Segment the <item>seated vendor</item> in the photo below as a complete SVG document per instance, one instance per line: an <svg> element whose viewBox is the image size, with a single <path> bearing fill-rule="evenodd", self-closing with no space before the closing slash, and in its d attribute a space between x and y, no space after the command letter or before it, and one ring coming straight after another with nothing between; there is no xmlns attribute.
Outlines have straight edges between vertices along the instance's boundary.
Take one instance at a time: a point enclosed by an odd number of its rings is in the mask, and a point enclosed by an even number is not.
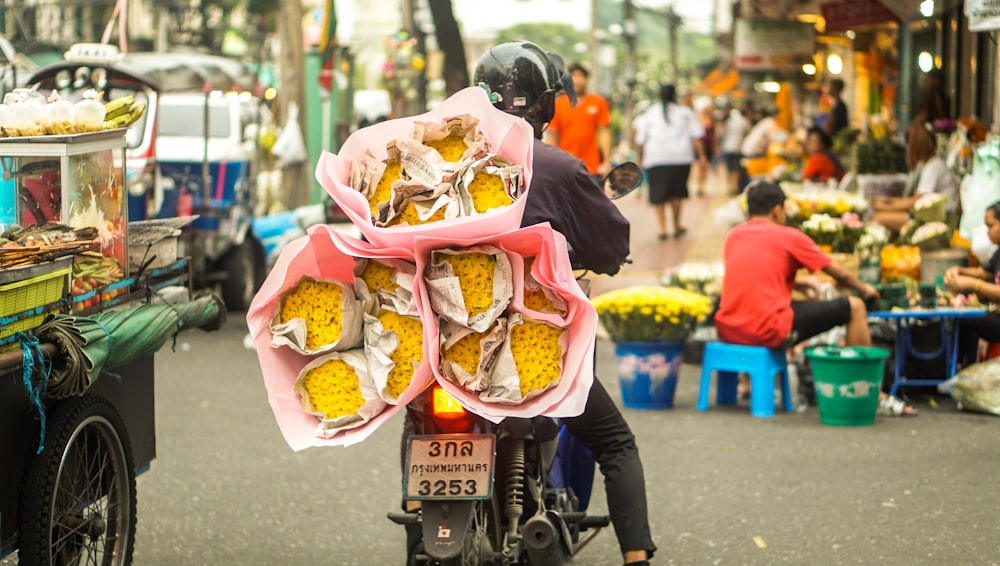
<svg viewBox="0 0 1000 566"><path fill-rule="evenodd" d="M822 270L842 285L854 290L863 298L878 297L878 292L872 285L862 282L853 274L818 248L814 242L800 230L785 225L785 195L780 187L772 183L756 182L747 188L749 220L731 230L725 240L723 252L726 276L723 283L720 306L715 322L719 338L724 342L770 347L788 347L839 325L847 325L847 345L871 345L864 301L858 297L844 297L822 301L792 302L792 292L797 287L796 274L801 267L813 272Z"/></svg>
<svg viewBox="0 0 1000 566"><path fill-rule="evenodd" d="M984 303L1000 303L1000 248L986 263L979 267L952 267L945 272L944 283L948 289L957 293L974 294ZM964 366L975 362L979 338L989 342L1000 342L1000 315L996 312L989 312L981 317L959 319L960 362ZM1000 245L1000 201L992 204L987 210L984 218L990 241Z"/></svg>
<svg viewBox="0 0 1000 566"><path fill-rule="evenodd" d="M947 199L947 211L956 212L959 207L958 184L945 163L936 153L936 144L933 136L922 123L913 123L908 130L907 163L910 170L906 191L903 197L878 197L874 200L872 221L883 225L890 229L893 233L897 233L910 218L909 212L919 196L931 193L937 193L945 195Z"/></svg>
<svg viewBox="0 0 1000 566"><path fill-rule="evenodd" d="M844 174L844 170L838 159L831 151L832 141L829 135L817 126L808 130L805 146L805 151L807 158L800 175L801 179L816 182L827 182L830 178L840 182Z"/></svg>

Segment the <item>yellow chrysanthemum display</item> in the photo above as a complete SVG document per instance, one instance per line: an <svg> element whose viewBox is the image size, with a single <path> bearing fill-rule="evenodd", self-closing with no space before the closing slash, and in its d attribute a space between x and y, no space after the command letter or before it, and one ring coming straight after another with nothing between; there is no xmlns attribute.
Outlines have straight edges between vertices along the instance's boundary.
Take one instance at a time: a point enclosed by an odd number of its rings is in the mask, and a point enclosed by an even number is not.
<svg viewBox="0 0 1000 566"><path fill-rule="evenodd" d="M481 333L473 331L463 337L446 349L441 354L442 358L456 363L468 373L471 375L476 375L482 353L481 344L481 340L486 336L486 332Z"/></svg>
<svg viewBox="0 0 1000 566"><path fill-rule="evenodd" d="M658 342L673 342L682 341L697 323L705 319L713 309L710 297L673 287L636 286L614 290L596 297L592 301L602 323L613 341Z"/></svg>
<svg viewBox="0 0 1000 566"><path fill-rule="evenodd" d="M476 212L483 213L491 209L509 205L514 202L506 192L503 181L499 175L487 173L484 169L477 173L467 188Z"/></svg>
<svg viewBox="0 0 1000 566"><path fill-rule="evenodd" d="M397 269L373 259L368 259L360 276L365 282L370 293L374 294L383 289L389 290L393 290L398 286L391 280Z"/></svg>
<svg viewBox="0 0 1000 566"><path fill-rule="evenodd" d="M562 349L559 344L559 339L565 330L542 323L525 320L520 324L514 325L508 338L512 355L516 365L520 382L520 389L522 397L533 391L543 389L561 377L561 367Z"/></svg>
<svg viewBox="0 0 1000 566"><path fill-rule="evenodd" d="M451 133L443 139L431 141L424 141L424 145L434 148L446 162L458 162L462 157L467 148L463 138L455 133Z"/></svg>
<svg viewBox="0 0 1000 566"><path fill-rule="evenodd" d="M343 312L343 289L339 284L328 282L316 281L308 277L303 277L290 292L283 297L280 308L281 323L286 323L295 318L305 319L307 334L305 346L307 350L314 350L337 341L341 337Z"/></svg>
<svg viewBox="0 0 1000 566"><path fill-rule="evenodd" d="M415 207L411 203L407 202L400 213L393 218L388 224L390 226L402 225L404 223L411 226L426 224L442 220L444 219L445 207L439 209L426 220L421 220Z"/></svg>
<svg viewBox="0 0 1000 566"><path fill-rule="evenodd" d="M474 315L484 312L492 305L493 297L494 275L496 264L496 258L491 255L479 252L469 252L451 255L443 255L443 260L449 263L455 276L459 278L461 290L467 313Z"/></svg>
<svg viewBox="0 0 1000 566"><path fill-rule="evenodd" d="M309 397L310 402L317 411L325 414L327 419L333 419L343 416L357 413L364 403L357 374L354 368L343 360L333 359L311 369L303 379L303 385Z"/></svg>
<svg viewBox="0 0 1000 566"><path fill-rule="evenodd" d="M416 368L423 360L422 324L419 318L401 315L393 311L383 310L377 315L385 331L395 333L399 340L399 346L389 355L394 364L393 369L389 371L387 387L390 393L394 398L398 398L407 388L411 382Z"/></svg>
<svg viewBox="0 0 1000 566"><path fill-rule="evenodd" d="M391 196L391 188L394 181L400 179L402 171L402 164L399 159L387 162L385 170L379 180L375 190L369 200L370 209L373 215L378 215L378 204L390 200Z"/></svg>
<svg viewBox="0 0 1000 566"><path fill-rule="evenodd" d="M524 304L526 308L539 312L543 312L565 314L565 310L556 307L549 297L546 295L541 287L530 289L526 285L524 289ZM524 277L525 283L532 279L530 272L535 257L525 257L525 262Z"/></svg>

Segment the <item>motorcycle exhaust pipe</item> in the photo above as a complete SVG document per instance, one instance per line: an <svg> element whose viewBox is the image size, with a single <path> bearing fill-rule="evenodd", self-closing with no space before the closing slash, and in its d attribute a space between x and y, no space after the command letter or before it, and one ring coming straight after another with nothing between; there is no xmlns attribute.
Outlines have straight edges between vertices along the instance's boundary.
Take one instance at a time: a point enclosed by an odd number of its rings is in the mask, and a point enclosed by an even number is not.
<svg viewBox="0 0 1000 566"><path fill-rule="evenodd" d="M562 566L568 562L570 553L566 546L567 542L562 531L555 521L548 514L533 516L525 522L522 533L525 549L532 564L543 564L551 566Z"/></svg>

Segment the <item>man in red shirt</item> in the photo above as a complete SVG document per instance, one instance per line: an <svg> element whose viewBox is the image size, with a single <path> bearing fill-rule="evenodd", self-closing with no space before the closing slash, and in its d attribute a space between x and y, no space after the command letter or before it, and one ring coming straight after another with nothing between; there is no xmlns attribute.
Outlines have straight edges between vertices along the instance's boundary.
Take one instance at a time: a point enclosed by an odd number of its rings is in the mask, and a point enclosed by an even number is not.
<svg viewBox="0 0 1000 566"><path fill-rule="evenodd" d="M878 292L872 285L862 282L853 274L820 250L811 239L799 230L785 225L784 194L779 186L759 181L747 188L749 220L731 230L724 243L725 274L719 310L714 319L719 337L723 342L779 348L791 346L836 326L847 324L846 344L868 346L871 342L864 302L860 297L841 297L833 300L792 302L791 295L797 285L796 273L801 267L813 272L822 270L841 284L856 291L862 297L879 297Z"/></svg>
<svg viewBox="0 0 1000 566"><path fill-rule="evenodd" d="M610 129L610 114L607 102L602 96L586 91L590 72L578 62L569 67L578 100L576 105L572 107L565 93L559 96L555 104L555 114L547 129L547 143L554 145L582 160L586 165L589 173L599 181L610 169L611 134Z"/></svg>

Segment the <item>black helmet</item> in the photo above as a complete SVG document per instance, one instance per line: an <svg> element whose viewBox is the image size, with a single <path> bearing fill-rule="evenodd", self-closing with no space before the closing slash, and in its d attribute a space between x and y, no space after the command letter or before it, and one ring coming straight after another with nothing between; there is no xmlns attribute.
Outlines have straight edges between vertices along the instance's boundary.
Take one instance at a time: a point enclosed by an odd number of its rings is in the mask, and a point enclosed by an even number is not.
<svg viewBox="0 0 1000 566"><path fill-rule="evenodd" d="M566 92L573 106L576 102L576 94L564 61L559 55L545 52L534 43L526 41L513 41L498 44L490 48L478 61L474 73L474 84L484 83L490 90L500 95L500 100L493 105L507 113L522 117L537 128L552 120L554 113L554 102L559 92Z"/></svg>

